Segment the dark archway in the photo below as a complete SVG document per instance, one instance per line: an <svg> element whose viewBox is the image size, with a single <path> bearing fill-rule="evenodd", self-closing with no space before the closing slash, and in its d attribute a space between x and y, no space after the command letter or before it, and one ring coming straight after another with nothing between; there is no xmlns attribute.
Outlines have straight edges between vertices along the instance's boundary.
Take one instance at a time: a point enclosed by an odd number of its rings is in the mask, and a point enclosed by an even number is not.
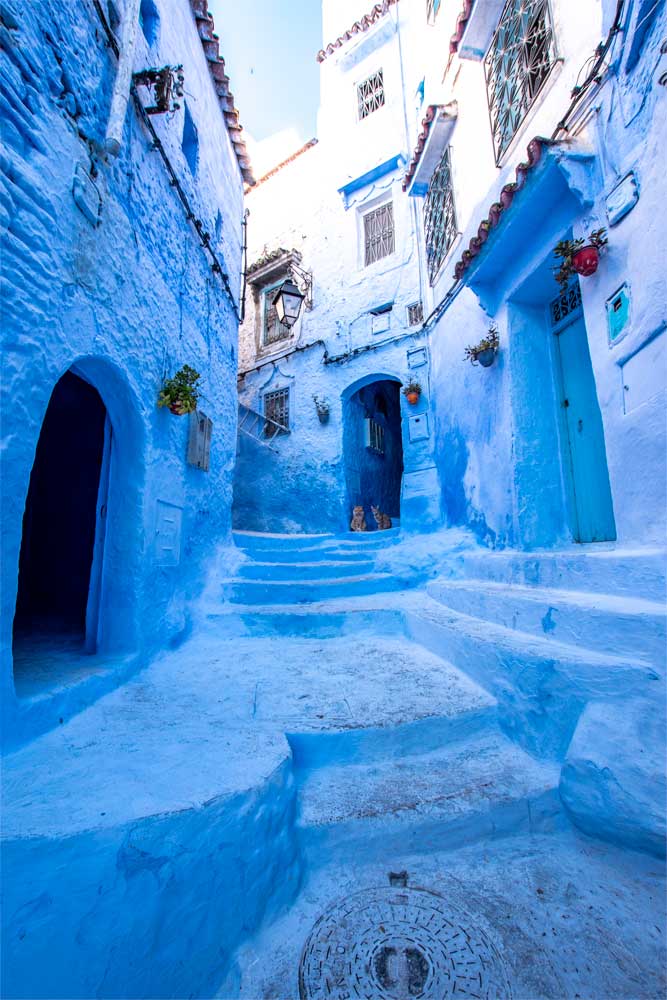
<svg viewBox="0 0 667 1000"><path fill-rule="evenodd" d="M97 389L69 370L60 379L53 390L42 426L33 464L23 521L16 609L14 624L14 653L21 652L21 647L44 643L52 645L70 642L82 650L86 635L86 621L98 516L98 498L105 447L106 409Z"/></svg>
<svg viewBox="0 0 667 1000"><path fill-rule="evenodd" d="M344 427L344 450L348 511L348 521L355 505L363 505L368 529L374 529L376 525L370 509L372 503L394 519L400 518L400 504L403 464L400 388L398 380L379 377L375 380L365 379L358 389L345 394L343 405Z"/></svg>

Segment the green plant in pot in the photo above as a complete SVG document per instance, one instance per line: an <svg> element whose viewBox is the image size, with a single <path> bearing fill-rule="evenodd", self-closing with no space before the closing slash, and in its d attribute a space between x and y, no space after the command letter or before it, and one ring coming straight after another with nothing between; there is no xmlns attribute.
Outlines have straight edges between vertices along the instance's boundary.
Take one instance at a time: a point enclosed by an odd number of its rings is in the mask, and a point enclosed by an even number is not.
<svg viewBox="0 0 667 1000"><path fill-rule="evenodd" d="M175 415L184 415L196 410L200 394L198 383L201 377L197 371L188 365L184 365L172 378L165 379L156 404L161 408L166 406Z"/></svg>
<svg viewBox="0 0 667 1000"><path fill-rule="evenodd" d="M402 391L407 401L411 405L415 405L418 401L422 392L422 388L419 382L412 377L405 386L404 384Z"/></svg>
<svg viewBox="0 0 667 1000"><path fill-rule="evenodd" d="M608 243L606 227L591 232L588 238L580 238L560 241L554 248L554 255L561 260L559 266L553 269L557 281L564 290L573 274L589 276L595 273L598 267L600 250Z"/></svg>
<svg viewBox="0 0 667 1000"><path fill-rule="evenodd" d="M478 344L465 347L465 359L470 361L474 365L479 364L485 367L490 367L493 363L499 347L499 333L496 325L492 324L489 328L487 336L482 339Z"/></svg>

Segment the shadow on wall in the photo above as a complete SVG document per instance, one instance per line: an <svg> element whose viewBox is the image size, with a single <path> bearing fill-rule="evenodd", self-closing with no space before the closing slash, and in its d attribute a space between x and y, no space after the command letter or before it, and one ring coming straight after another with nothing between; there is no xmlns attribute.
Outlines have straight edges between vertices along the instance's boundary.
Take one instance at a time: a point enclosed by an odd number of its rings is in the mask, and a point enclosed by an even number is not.
<svg viewBox="0 0 667 1000"><path fill-rule="evenodd" d="M347 499L348 523L354 506L364 506L366 523L369 529L375 529L375 521L370 508L372 503L394 519L400 517L400 504L403 469L403 457L400 394L399 380L371 376L354 392L354 385L345 392L343 403L343 445Z"/></svg>

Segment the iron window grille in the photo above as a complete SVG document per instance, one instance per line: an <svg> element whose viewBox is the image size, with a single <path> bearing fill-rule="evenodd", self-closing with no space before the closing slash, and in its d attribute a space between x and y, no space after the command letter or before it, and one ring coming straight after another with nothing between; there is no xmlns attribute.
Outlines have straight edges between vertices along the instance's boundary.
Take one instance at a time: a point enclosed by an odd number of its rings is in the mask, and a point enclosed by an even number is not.
<svg viewBox="0 0 667 1000"><path fill-rule="evenodd" d="M380 69L357 86L357 93L358 115L359 120L362 120L385 105L385 94L383 80L383 70Z"/></svg>
<svg viewBox="0 0 667 1000"><path fill-rule="evenodd" d="M385 454L385 427L372 418L368 418L367 425L367 448L380 456Z"/></svg>
<svg viewBox="0 0 667 1000"><path fill-rule="evenodd" d="M264 345L269 345L289 338L291 333L290 328L280 322L273 300L277 292L277 287L273 287L264 291L263 296L264 300L263 307L263 341Z"/></svg>
<svg viewBox="0 0 667 1000"><path fill-rule="evenodd" d="M432 175L424 206L424 221L427 263L430 283L433 284L441 266L458 233L453 191L450 151L447 146L438 166Z"/></svg>
<svg viewBox="0 0 667 1000"><path fill-rule="evenodd" d="M440 7L441 0L426 0L427 21L430 25L434 23Z"/></svg>
<svg viewBox="0 0 667 1000"><path fill-rule="evenodd" d="M548 0L507 0L496 31L484 61L485 77L490 118L497 165L517 132L547 78L556 58L553 23Z"/></svg>
<svg viewBox="0 0 667 1000"><path fill-rule="evenodd" d="M407 310L408 326L416 326L422 323L424 318L423 313L423 303L420 301L407 306Z"/></svg>
<svg viewBox="0 0 667 1000"><path fill-rule="evenodd" d="M264 429L264 436L272 438L278 433L286 433L289 429L289 387L265 393L263 397L263 408L266 421ZM279 425L283 430L277 431L275 425Z"/></svg>
<svg viewBox="0 0 667 1000"><path fill-rule="evenodd" d="M363 219L364 227L364 264L368 266L393 253L395 248L395 238L393 212L393 203L389 202L364 215Z"/></svg>
<svg viewBox="0 0 667 1000"><path fill-rule="evenodd" d="M552 326L556 327L571 314L580 310L582 306L581 288L578 279L570 285L558 296L552 300L549 307Z"/></svg>

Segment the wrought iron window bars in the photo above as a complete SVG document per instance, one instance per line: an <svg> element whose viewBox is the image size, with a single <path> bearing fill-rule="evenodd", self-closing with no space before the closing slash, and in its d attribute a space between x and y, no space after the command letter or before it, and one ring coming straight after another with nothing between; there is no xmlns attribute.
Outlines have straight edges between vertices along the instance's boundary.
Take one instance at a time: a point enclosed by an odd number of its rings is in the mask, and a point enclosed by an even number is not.
<svg viewBox="0 0 667 1000"><path fill-rule="evenodd" d="M395 248L395 237L393 211L393 203L389 202L365 214L363 218L364 230L364 262L367 266L393 253Z"/></svg>
<svg viewBox="0 0 667 1000"><path fill-rule="evenodd" d="M359 120L363 120L385 104L385 96L383 80L383 70L380 69L357 86L357 93L358 115Z"/></svg>
<svg viewBox="0 0 667 1000"><path fill-rule="evenodd" d="M549 0L507 0L494 36L484 61L487 96L497 166L530 109L556 61L555 41Z"/></svg>
<svg viewBox="0 0 667 1000"><path fill-rule="evenodd" d="M440 268L457 235L457 224L453 193L450 152L447 146L438 166L432 175L424 205L424 221L427 263L430 283L433 284Z"/></svg>

